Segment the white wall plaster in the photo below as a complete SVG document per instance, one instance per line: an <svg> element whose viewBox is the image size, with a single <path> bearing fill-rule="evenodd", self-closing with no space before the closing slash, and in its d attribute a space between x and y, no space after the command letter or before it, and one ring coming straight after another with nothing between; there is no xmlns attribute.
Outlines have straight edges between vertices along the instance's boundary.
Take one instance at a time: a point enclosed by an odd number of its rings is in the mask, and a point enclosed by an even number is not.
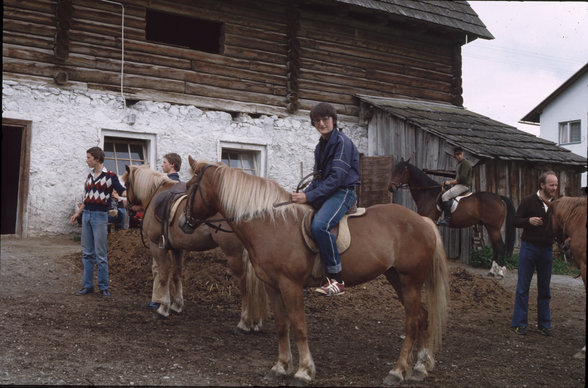
<svg viewBox="0 0 588 388"><path fill-rule="evenodd" d="M155 139L148 158L154 168L161 172L162 156L169 152L177 152L182 158L181 180L188 181L192 176L188 164L188 154L197 160L220 161L219 142L246 143L265 146L267 151L266 177L275 180L287 190L293 190L301 179L300 162L304 167L302 174L311 173L313 162L313 151L319 136L306 115L296 115L284 118L262 115L258 119L242 113L234 119L229 113L217 111L204 111L196 107L149 101L141 101L129 108L124 108L123 100L119 95L81 89L61 89L42 82L30 81L3 80L2 118L26 120L33 122L30 149L30 169L28 201L23 222L24 234L30 236L68 234L80 229L68 222L74 210L74 199L82 196L83 183L88 171L85 161L86 149L97 145L103 147L103 138L119 132L123 137L142 137ZM359 151L367 154L367 129L356 124L339 120L339 125L358 147ZM135 114L135 125L129 124L129 114Z"/></svg>

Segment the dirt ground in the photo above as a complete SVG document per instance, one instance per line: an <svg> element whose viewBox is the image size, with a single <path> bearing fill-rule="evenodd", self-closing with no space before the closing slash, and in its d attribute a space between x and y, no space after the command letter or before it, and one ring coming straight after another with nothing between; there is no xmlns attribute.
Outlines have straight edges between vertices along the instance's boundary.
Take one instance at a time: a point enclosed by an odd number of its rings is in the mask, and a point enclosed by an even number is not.
<svg viewBox="0 0 588 388"><path fill-rule="evenodd" d="M81 286L82 273L80 243L64 237L20 240L2 237L0 271L0 384L147 385L270 386L263 378L278 358L274 322L269 318L260 334L242 335L234 333L240 310L240 298L220 250L190 254L184 279L185 311L164 320L152 320L152 313L139 307L151 297L151 259L136 230L113 232L109 237L110 288L113 297L103 298L95 294L81 297L73 295ZM585 343L586 325L586 297L581 279L555 275L552 281L552 321L554 337L545 337L532 330L525 336L517 336L509 330L517 274L509 273L501 282L485 276L483 271L451 262L451 311L442 349L436 354L436 368L424 382L417 384L406 382L401 386L444 387L585 387L585 360L573 357ZM333 298L320 297L307 290L305 296L310 346L317 368L314 386L380 386L398 355L403 331L404 313L392 288L381 278L351 289L344 295ZM534 284L531 291L530 328L536 324L536 290Z"/></svg>

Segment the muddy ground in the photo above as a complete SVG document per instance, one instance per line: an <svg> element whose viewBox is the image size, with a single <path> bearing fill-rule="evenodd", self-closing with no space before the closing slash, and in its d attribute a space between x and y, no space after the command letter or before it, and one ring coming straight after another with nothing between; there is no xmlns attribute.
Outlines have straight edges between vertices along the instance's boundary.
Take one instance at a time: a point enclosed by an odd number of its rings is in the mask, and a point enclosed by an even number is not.
<svg viewBox="0 0 588 388"><path fill-rule="evenodd" d="M240 335L234 331L239 318L240 298L221 252L191 253L186 265L184 288L186 303L184 312L159 321L153 320L151 313L139 307L151 297L151 259L136 230L115 232L109 235L111 298L103 298L95 294L82 297L73 295L81 286L82 273L80 244L68 238L42 238L19 240L2 237L0 271L0 384L167 385L261 386L274 385L262 379L278 358L274 322L269 318L260 334ZM510 273L501 281L486 277L482 271L451 262L451 311L442 349L436 355L436 368L423 383L403 383L402 386L447 387L538 387L585 387L585 360L573 357L585 343L586 323L586 298L581 279L555 275L552 282L552 321L554 337L545 337L532 330L527 336L517 336L509 330L517 274ZM391 287L380 277L370 283L351 289L344 295L333 298L320 297L307 290L305 296L310 346L317 368L314 386L380 386L398 355L403 331L404 313ZM534 284L531 291L530 328L536 324L536 290Z"/></svg>

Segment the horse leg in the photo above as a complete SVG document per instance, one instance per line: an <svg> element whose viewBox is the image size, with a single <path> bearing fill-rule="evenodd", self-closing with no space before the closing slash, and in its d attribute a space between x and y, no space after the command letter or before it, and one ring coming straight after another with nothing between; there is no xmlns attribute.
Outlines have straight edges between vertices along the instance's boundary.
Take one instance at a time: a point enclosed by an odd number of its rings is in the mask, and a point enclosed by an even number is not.
<svg viewBox="0 0 588 388"><path fill-rule="evenodd" d="M394 367L385 378L383 382L384 385L395 385L401 383L406 377L413 373L408 363L411 361L415 342L419 341L421 346L426 346L428 343L427 335L421 336L421 330L426 329L426 313L421 305L420 291L411 283L409 278L401 275L394 268L386 272L387 279L394 287L405 310L406 317L405 328L405 338L402 345L399 357ZM425 367L428 350L419 352L419 358ZM424 369L419 365L418 375L422 375L426 376L426 366ZM420 378L415 375L415 379Z"/></svg>
<svg viewBox="0 0 588 388"><path fill-rule="evenodd" d="M173 264L173 274L172 278L174 286L174 291L171 305L170 307L173 312L179 313L182 311L184 303L183 296L183 289L182 282L183 272L184 252L181 250L175 250L175 249L171 251Z"/></svg>
<svg viewBox="0 0 588 388"><path fill-rule="evenodd" d="M272 381L286 377L292 374L294 370L290 345L289 333L290 329L290 321L279 290L276 289L268 285L266 288L269 295L270 301L274 315L278 340L278 361L271 369L269 373L263 379Z"/></svg>
<svg viewBox="0 0 588 388"><path fill-rule="evenodd" d="M153 301L161 304L157 310L157 313L161 316L166 317L169 315L170 301L170 279L171 275L170 266L170 260L166 250L159 249L157 243L150 242L151 251L156 262L157 266L157 270L154 274L153 289Z"/></svg>
<svg viewBox="0 0 588 388"><path fill-rule="evenodd" d="M280 291L286 311L287 317L292 328L293 337L297 346L299 357L298 368L290 385L305 385L311 382L316 373L316 369L308 344L308 331L305 319L304 306L303 289L302 285L288 279L283 279L280 282Z"/></svg>
<svg viewBox="0 0 588 388"><path fill-rule="evenodd" d="M500 227L494 228L486 225L486 229L488 233L492 245L493 253L493 261L491 269L488 275L492 276L496 276L498 279L502 279L506 270L505 261L505 245L502 239Z"/></svg>
<svg viewBox="0 0 588 388"><path fill-rule="evenodd" d="M236 278L241 294L242 301L241 310L241 318L237 328L240 332L247 333L260 331L264 320L270 315L266 291L264 284L257 276L250 261L247 250L243 249L238 256L233 256L229 257L229 266L233 274Z"/></svg>

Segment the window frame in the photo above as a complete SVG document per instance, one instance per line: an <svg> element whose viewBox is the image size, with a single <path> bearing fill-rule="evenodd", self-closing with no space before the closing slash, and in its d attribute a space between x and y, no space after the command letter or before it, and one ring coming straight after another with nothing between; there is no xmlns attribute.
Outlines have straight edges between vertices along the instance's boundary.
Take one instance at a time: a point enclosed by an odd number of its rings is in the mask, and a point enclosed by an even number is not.
<svg viewBox="0 0 588 388"><path fill-rule="evenodd" d="M581 143L581 120L570 120L572 121L558 122L558 139L559 145L577 144ZM572 139L572 124L577 124L578 132L577 139Z"/></svg>
<svg viewBox="0 0 588 388"><path fill-rule="evenodd" d="M258 170L257 172L257 176L266 177L267 149L267 145L260 143L247 143L227 141L219 141L217 155L219 161L223 161L222 156L223 151L231 151L239 153L253 153Z"/></svg>
<svg viewBox="0 0 588 388"><path fill-rule="evenodd" d="M113 139L119 142L125 142L137 144L141 144L143 146L144 158L144 162L154 166L155 146L156 142L155 141L156 137L155 134L138 134L133 132L112 130L104 129L101 135L102 149L105 150L105 145L108 139ZM117 175L121 175L118 171L114 171ZM109 158L107 159L111 160L113 159Z"/></svg>

